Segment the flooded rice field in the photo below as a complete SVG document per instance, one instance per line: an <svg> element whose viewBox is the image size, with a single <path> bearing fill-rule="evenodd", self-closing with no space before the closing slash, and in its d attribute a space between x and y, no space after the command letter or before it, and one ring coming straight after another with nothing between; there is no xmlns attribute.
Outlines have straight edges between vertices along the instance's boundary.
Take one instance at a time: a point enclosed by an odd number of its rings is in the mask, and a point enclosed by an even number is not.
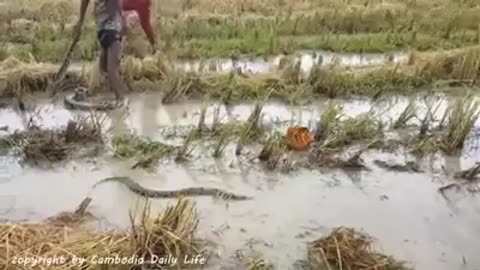
<svg viewBox="0 0 480 270"><path fill-rule="evenodd" d="M387 53L367 53L363 54L353 53L335 53L324 51L297 51L291 55L295 61L301 61L300 67L303 72L307 72L315 66L319 66L327 67L335 64L352 68L358 68L376 66L384 64L400 64L408 62L410 54L402 51ZM175 68L181 70L188 72L207 73L213 72L218 73L226 73L235 70L239 70L244 73L267 73L277 70L281 61L286 55L278 55L264 58L254 57L234 59L230 58L209 58L202 60L180 60L174 63ZM71 65L70 69L74 71L81 71L85 63L80 62Z"/></svg>
<svg viewBox="0 0 480 270"><path fill-rule="evenodd" d="M477 255L480 245L476 238L480 233L480 199L472 195L453 191L448 193L449 202L436 190L449 181L444 171L451 173L472 166L480 155L473 142L461 157L443 157L439 155L417 160L425 172L412 174L388 171L372 165L374 159L403 161L407 159L412 160L412 156L371 151L365 154L364 159L371 171L351 172L340 170L314 170L300 169L288 174L274 171L266 172L244 159L235 157L233 144L228 146L222 159L212 159L208 145L200 145L194 153L194 159L186 163L164 161L152 171L131 168L131 162L115 160L107 155L70 161L48 168L37 168L20 162L16 157L5 155L0 159L0 220L40 220L74 208L89 192L92 185L100 179L113 176L130 176L146 187L165 190L196 186L217 187L240 194L253 196L255 200L226 202L203 198L195 199L199 210L201 234L216 243L221 266L214 269L228 269L229 259L237 250L252 246L279 269L299 269L298 262L306 257L305 243L328 233L332 227L347 226L361 229L377 238L381 249L386 253L408 261L418 270L479 270L480 260ZM159 140L167 140L164 133L198 123L203 104L195 101L169 105L161 104L161 96L154 93L144 93L129 96L128 113L114 111L106 113L113 134L132 132ZM93 193L93 203L90 210L98 220L98 227L129 227L129 211L138 207L139 197L120 185L111 183L98 187ZM270 102L263 107L263 123L282 130L295 123L312 127L326 107L327 100L318 100L302 107L291 107L280 103ZM70 118L83 113L66 110L62 102L53 103L40 97L35 100L35 119L44 127L65 126ZM207 108L206 123L212 123L216 110L222 122L237 120L246 121L253 108L249 103L229 106L214 104ZM8 126L4 134L25 128L25 118L14 107L6 106L0 109L0 126ZM408 103L407 98L390 98L376 103L375 107L381 114L385 122L397 117ZM370 110L374 102L366 99L335 100L343 106L346 113L353 116ZM166 200L153 200L152 208L159 211L165 207ZM441 115L449 99L443 99L437 113ZM423 101L417 100L421 112L426 110Z"/></svg>

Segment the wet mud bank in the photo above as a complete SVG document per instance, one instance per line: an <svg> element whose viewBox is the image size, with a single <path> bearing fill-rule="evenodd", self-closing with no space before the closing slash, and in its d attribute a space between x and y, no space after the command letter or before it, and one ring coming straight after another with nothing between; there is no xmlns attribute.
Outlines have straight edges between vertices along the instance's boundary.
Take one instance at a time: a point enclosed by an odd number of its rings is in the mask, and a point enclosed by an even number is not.
<svg viewBox="0 0 480 270"><path fill-rule="evenodd" d="M480 155L475 147L467 148L461 156L436 156L416 160L413 156L408 156L408 160L415 160L424 172L415 173L392 171L374 165L377 159L401 163L407 158L403 155L369 150L362 158L371 169L367 171L350 171L339 169L315 170L299 169L287 174L274 171L266 172L241 158L234 157L235 145L228 145L222 158L214 159L200 150L195 151L196 158L190 162L178 163L172 160L165 160L151 170L131 170L131 162L114 159L106 153L95 157L67 161L49 168L40 168L22 164L13 156L1 156L0 220L21 220L38 221L61 212L74 209L89 192L92 185L100 179L113 176L129 176L146 187L165 190L194 186L215 187L254 197L252 201L225 202L208 198L196 198L200 219L200 233L217 244L221 264L226 265L236 251L251 245L279 269L293 269L296 261L305 257L305 243L329 233L332 227L347 226L361 229L376 237L382 250L408 262L417 269L474 269L480 264L475 253L480 247L474 236L480 234L480 202L478 197L450 191L448 203L436 190L447 182L444 170L451 173L472 166ZM158 140L166 140L165 133L177 127L197 125L204 104L192 101L180 104L162 105L160 96L150 93L131 95L128 114L118 111L107 112L107 122L113 134L132 132ZM128 210L139 208L140 198L119 184L111 183L100 186L91 193L93 200L90 210L97 219L98 227L128 228L129 224ZM283 131L290 125L303 125L311 127L327 107L327 100L319 100L305 107L291 107L273 102L267 103L263 109L263 122ZM50 100L38 98L34 116L42 127L57 127L65 125L74 117L86 113L66 110L61 102L51 104ZM0 122L9 128L3 134L26 128L24 118L16 108L8 106L0 110ZM219 106L220 121L247 120L254 106L249 103L227 107ZM385 121L398 118L409 102L405 97L384 101L383 108L389 108L383 115ZM375 102L365 99L335 101L344 107L346 113L353 116L369 110ZM207 108L205 116L206 123L211 123L218 108L212 105ZM161 211L169 200L152 200L153 211ZM423 101L418 100L419 112L426 112ZM448 103L448 98L438 111L440 116Z"/></svg>

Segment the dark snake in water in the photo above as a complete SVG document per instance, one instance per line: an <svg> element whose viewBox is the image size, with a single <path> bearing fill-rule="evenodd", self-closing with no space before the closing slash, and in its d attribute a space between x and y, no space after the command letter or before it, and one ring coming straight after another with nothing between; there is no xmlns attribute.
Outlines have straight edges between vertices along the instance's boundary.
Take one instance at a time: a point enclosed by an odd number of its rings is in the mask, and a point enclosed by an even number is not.
<svg viewBox="0 0 480 270"><path fill-rule="evenodd" d="M88 90L84 87L77 87L73 95L67 95L64 100L66 106L71 108L83 110L98 110L103 111L108 110L112 110L121 106L121 104L110 101L91 102L87 100L87 94Z"/></svg>
<svg viewBox="0 0 480 270"><path fill-rule="evenodd" d="M143 197L150 198L174 198L186 196L204 196L219 197L224 199L237 200L249 200L253 198L251 197L232 193L219 189L215 188L199 187L193 187L175 190L154 190L145 188L139 184L129 177L110 177L101 180L95 184L92 188L93 189L99 185L106 182L118 182L125 185L128 189L137 194Z"/></svg>

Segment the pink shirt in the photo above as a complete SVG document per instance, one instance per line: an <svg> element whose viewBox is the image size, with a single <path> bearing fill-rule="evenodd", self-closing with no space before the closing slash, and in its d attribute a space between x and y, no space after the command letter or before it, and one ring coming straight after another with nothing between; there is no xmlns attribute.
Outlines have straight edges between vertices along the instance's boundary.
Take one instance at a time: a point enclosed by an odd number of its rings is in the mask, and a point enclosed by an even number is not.
<svg viewBox="0 0 480 270"><path fill-rule="evenodd" d="M130 17L132 12L135 12L138 16L141 26L145 33L148 39L151 44L155 44L155 39L152 24L151 26L150 16L151 0L122 0L122 10L124 13L124 24L126 19L126 16Z"/></svg>

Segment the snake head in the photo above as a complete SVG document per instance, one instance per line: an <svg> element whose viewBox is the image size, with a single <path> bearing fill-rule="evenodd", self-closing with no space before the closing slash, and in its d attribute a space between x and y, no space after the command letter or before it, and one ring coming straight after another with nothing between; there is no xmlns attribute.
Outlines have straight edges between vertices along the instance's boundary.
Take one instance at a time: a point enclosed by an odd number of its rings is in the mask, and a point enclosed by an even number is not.
<svg viewBox="0 0 480 270"><path fill-rule="evenodd" d="M83 101L85 100L88 93L88 89L86 87L80 86L74 90L75 94L74 95L74 99L78 101Z"/></svg>

